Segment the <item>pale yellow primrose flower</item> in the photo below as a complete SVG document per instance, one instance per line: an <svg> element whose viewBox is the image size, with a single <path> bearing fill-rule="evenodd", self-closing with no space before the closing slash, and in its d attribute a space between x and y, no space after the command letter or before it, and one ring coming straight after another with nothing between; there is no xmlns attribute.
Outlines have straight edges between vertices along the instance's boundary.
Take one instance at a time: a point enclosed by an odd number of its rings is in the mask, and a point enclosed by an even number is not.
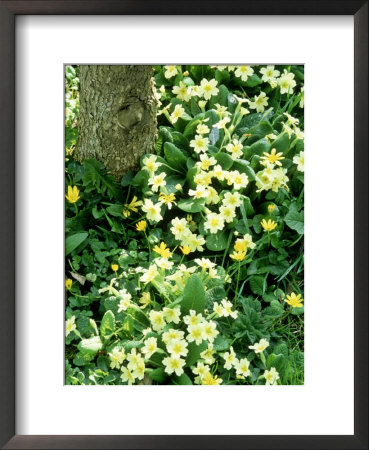
<svg viewBox="0 0 369 450"><path fill-rule="evenodd" d="M243 80L241 81L247 81L248 77L252 75L254 72L254 71L251 66L245 65L243 66L237 66L237 68L235 72L235 76L238 77L239 77Z"/></svg>
<svg viewBox="0 0 369 450"><path fill-rule="evenodd" d="M119 369L124 360L126 356L126 355L123 349L118 349L120 348L115 347L108 355L110 359L110 368L115 369L113 368Z"/></svg>
<svg viewBox="0 0 369 450"><path fill-rule="evenodd" d="M226 150L231 154L232 159L236 160L243 156L243 152L242 151L243 145L237 139L233 139L232 143L230 143L226 146Z"/></svg>
<svg viewBox="0 0 369 450"><path fill-rule="evenodd" d="M230 351L223 354L222 356L225 361L224 368L228 370L230 370L233 366L234 364L238 363L238 360L232 346L230 347Z"/></svg>
<svg viewBox="0 0 369 450"><path fill-rule="evenodd" d="M173 66L167 65L163 67L166 69L166 70L164 74L165 78L169 79L177 75L178 73L177 67L175 66Z"/></svg>
<svg viewBox="0 0 369 450"><path fill-rule="evenodd" d="M161 205L160 203L154 204L151 200L147 199L144 200L144 205L141 207L142 211L146 213L146 215L147 219L152 221L154 222L158 222L162 220L163 218L161 215Z"/></svg>
<svg viewBox="0 0 369 450"><path fill-rule="evenodd" d="M166 325L166 323L164 319L164 313L161 311L157 311L153 310L149 312L149 317L152 327L155 331L159 331L163 329Z"/></svg>
<svg viewBox="0 0 369 450"><path fill-rule="evenodd" d="M279 373L277 371L274 367L270 367L272 368L268 371L269 370L265 370L263 375L266 380L266 385L275 385L277 384L277 380L281 377L279 377Z"/></svg>
<svg viewBox="0 0 369 450"><path fill-rule="evenodd" d="M271 83L271 82L275 83L280 74L280 71L274 69L275 66L273 65L269 65L260 69L260 73L264 76L262 76L262 81Z"/></svg>
<svg viewBox="0 0 369 450"><path fill-rule="evenodd" d="M296 85L296 81L294 79L295 75L293 73L289 72L285 69L284 70L284 71L280 78L277 81L278 85L280 86L280 90L281 94L286 94L284 93L293 94L293 90Z"/></svg>
<svg viewBox="0 0 369 450"><path fill-rule="evenodd" d="M157 192L160 187L162 187L166 186L166 183L165 178L167 174L164 172L160 173L160 174L153 177L149 178L148 183L148 185L152 185L152 190L153 192Z"/></svg>
<svg viewBox="0 0 369 450"><path fill-rule="evenodd" d="M250 109L256 109L257 112L260 113L264 112L265 108L268 104L268 102L267 100L269 99L264 92L260 92L260 94L259 95L254 97L254 101L251 101L249 105Z"/></svg>
<svg viewBox="0 0 369 450"><path fill-rule="evenodd" d="M76 319L74 315L71 318L66 320L66 327L65 325L66 332L66 336L68 336L70 332L71 332L77 329L76 328L75 319Z"/></svg>
<svg viewBox="0 0 369 450"><path fill-rule="evenodd" d="M218 82L214 79L208 81L208 80L204 78L201 82L200 85L200 91L205 100L209 100L212 96L214 96L218 94L219 90L216 86L217 86Z"/></svg>
<svg viewBox="0 0 369 450"><path fill-rule="evenodd" d="M301 171L299 172L304 172L304 151L301 151L299 154L294 156L293 159L293 163L297 165L297 170Z"/></svg>
<svg viewBox="0 0 369 450"><path fill-rule="evenodd" d="M180 356L186 357L188 353L188 349L187 348L188 344L185 340L175 339L170 341L167 345L167 349L169 353L170 353L172 357L182 357Z"/></svg>
<svg viewBox="0 0 369 450"><path fill-rule="evenodd" d="M162 363L163 363L165 367L164 371L170 375L175 372L178 377L184 373L183 367L185 364L185 360L184 360L180 358L170 356L163 359Z"/></svg>
<svg viewBox="0 0 369 450"><path fill-rule="evenodd" d="M156 352L157 348L157 338L153 337L150 337L144 341L145 346L141 348L141 352L144 354L146 359L150 359L151 356Z"/></svg>
<svg viewBox="0 0 369 450"><path fill-rule="evenodd" d="M170 119L172 123L173 124L177 122L179 118L183 117L185 115L185 111L183 107L181 105L177 104L174 109L174 110L170 116Z"/></svg>
<svg viewBox="0 0 369 450"><path fill-rule="evenodd" d="M178 99L188 102L191 98L191 88L188 88L181 80L179 83L179 86L174 86L172 90L173 94L175 94L176 95Z"/></svg>
<svg viewBox="0 0 369 450"><path fill-rule="evenodd" d="M269 346L269 342L265 339L261 339L260 341L251 346L248 348L254 350L255 353L261 353Z"/></svg>
<svg viewBox="0 0 369 450"><path fill-rule="evenodd" d="M143 168L147 170L152 174L156 171L161 164L162 163L157 162L157 157L154 155L149 156L151 157L145 157L143 160Z"/></svg>
<svg viewBox="0 0 369 450"><path fill-rule="evenodd" d="M190 147L193 147L196 153L205 152L207 151L207 147L209 143L209 139L200 135L196 135L194 139L190 141Z"/></svg>

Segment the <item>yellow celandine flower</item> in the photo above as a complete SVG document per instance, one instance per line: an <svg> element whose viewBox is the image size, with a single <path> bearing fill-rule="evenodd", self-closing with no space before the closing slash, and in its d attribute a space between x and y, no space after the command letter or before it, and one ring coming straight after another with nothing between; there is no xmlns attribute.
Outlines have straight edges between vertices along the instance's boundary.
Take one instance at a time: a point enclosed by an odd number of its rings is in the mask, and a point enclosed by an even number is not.
<svg viewBox="0 0 369 450"><path fill-rule="evenodd" d="M180 248L182 252L185 255L189 255L187 254L191 253L191 248L185 245L184 246L180 246Z"/></svg>
<svg viewBox="0 0 369 450"><path fill-rule="evenodd" d="M117 264L113 264L112 263L111 268L115 273L119 268L119 265Z"/></svg>
<svg viewBox="0 0 369 450"><path fill-rule="evenodd" d="M240 262L244 260L246 257L246 251L236 251L231 254L230 255L231 258L235 260Z"/></svg>
<svg viewBox="0 0 369 450"><path fill-rule="evenodd" d="M205 375L204 376L201 381L202 381L202 385L219 385L221 384L223 380L216 375L214 376L212 376L210 372Z"/></svg>
<svg viewBox="0 0 369 450"><path fill-rule="evenodd" d="M137 231L145 231L147 226L147 222L144 220L140 221L136 224L136 227Z"/></svg>
<svg viewBox="0 0 369 450"><path fill-rule="evenodd" d="M168 194L164 193L160 193L159 197L159 201L162 203L163 203L168 206L168 209L172 209L171 208L174 203L174 205L176 204L175 200L176 200L175 194L173 193Z"/></svg>
<svg viewBox="0 0 369 450"><path fill-rule="evenodd" d="M262 153L265 155L260 158L264 163L276 164L275 165L281 166L283 164L279 161L285 159L282 152L276 153L276 149L274 147L269 154L266 152Z"/></svg>
<svg viewBox="0 0 369 450"><path fill-rule="evenodd" d="M73 281L71 280L73 279L66 279L65 282L65 288L68 290L70 290L72 286Z"/></svg>
<svg viewBox="0 0 369 450"><path fill-rule="evenodd" d="M126 209L123 212L123 216L124 214L127 218L130 214L129 210L134 212L138 212L138 206L140 206L142 205L142 201L138 201L137 197L135 196L134 196L129 204L126 204L124 205ZM128 213L127 215L127 211L128 209Z"/></svg>
<svg viewBox="0 0 369 450"><path fill-rule="evenodd" d="M71 203L76 203L79 199L80 198L79 193L77 186L68 186L68 192L65 196L67 200Z"/></svg>
<svg viewBox="0 0 369 450"><path fill-rule="evenodd" d="M234 246L234 250L237 252L246 252L247 246L247 245L246 241L239 239L235 242Z"/></svg>
<svg viewBox="0 0 369 450"><path fill-rule="evenodd" d="M264 229L264 230L268 232L272 231L276 228L278 224L274 221L270 219L267 222L264 218L260 223L261 223L261 225Z"/></svg>
<svg viewBox="0 0 369 450"><path fill-rule="evenodd" d="M269 204L267 208L269 213L271 214L274 210L275 210L276 206L275 204Z"/></svg>
<svg viewBox="0 0 369 450"><path fill-rule="evenodd" d="M291 294L286 296L287 297L284 301L291 306L292 306L292 308L302 307L303 306L302 302L305 300L302 298L301 299L301 294L296 295L293 291Z"/></svg>
<svg viewBox="0 0 369 450"><path fill-rule="evenodd" d="M164 242L161 242L160 244L160 248L157 244L153 249L153 251L157 253L163 257L164 258L170 258L171 254L170 250L169 249Z"/></svg>

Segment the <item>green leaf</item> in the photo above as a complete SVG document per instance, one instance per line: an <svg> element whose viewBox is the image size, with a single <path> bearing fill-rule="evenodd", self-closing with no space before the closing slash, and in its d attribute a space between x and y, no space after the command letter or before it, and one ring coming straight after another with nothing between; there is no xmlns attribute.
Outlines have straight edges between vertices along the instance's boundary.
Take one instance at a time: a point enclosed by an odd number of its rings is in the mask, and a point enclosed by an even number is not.
<svg viewBox="0 0 369 450"><path fill-rule="evenodd" d="M300 234L304 234L304 216L303 212L297 212L297 211L290 208L289 213L285 216L284 220L287 225L292 229L296 231Z"/></svg>
<svg viewBox="0 0 369 450"><path fill-rule="evenodd" d="M172 376L173 384L180 385L191 385L193 384L190 378L187 374L183 373L182 375L178 376Z"/></svg>
<svg viewBox="0 0 369 450"><path fill-rule="evenodd" d="M251 156L257 155L262 156L264 152L269 152L270 148L270 145L267 139L263 138L253 144L249 147L246 147L245 156L246 159L249 160L253 157Z"/></svg>
<svg viewBox="0 0 369 450"><path fill-rule="evenodd" d="M166 380L167 376L163 368L160 367L149 372L149 377L154 381L158 381L156 382L162 383Z"/></svg>
<svg viewBox="0 0 369 450"><path fill-rule="evenodd" d="M115 330L115 317L112 311L108 310L104 315L101 322L100 329L100 336L104 339L108 339L111 337Z"/></svg>
<svg viewBox="0 0 369 450"><path fill-rule="evenodd" d="M99 336L95 336L93 337L88 339L84 339L78 344L78 348L83 355L95 355L102 347L103 346L101 340Z"/></svg>
<svg viewBox="0 0 369 450"><path fill-rule="evenodd" d="M269 319L276 319L280 317L284 314L284 310L282 307L270 306L263 309L262 314L264 318Z"/></svg>
<svg viewBox="0 0 369 450"><path fill-rule="evenodd" d="M186 360L186 366L191 366L195 365L200 358L200 354L207 349L207 341L206 343L205 341L198 345L194 342L189 343L188 348L188 354Z"/></svg>
<svg viewBox="0 0 369 450"><path fill-rule="evenodd" d="M251 278L249 282L251 291L255 294L260 296L263 295L264 291L263 287L264 285L264 277L259 276L255 276Z"/></svg>
<svg viewBox="0 0 369 450"><path fill-rule="evenodd" d="M273 353L277 355L280 354L281 354L285 357L289 356L288 355L288 348L286 344L282 343L280 344L279 344L275 347L274 348Z"/></svg>
<svg viewBox="0 0 369 450"><path fill-rule="evenodd" d="M135 176L132 182L132 185L140 189L144 190L146 188L147 190L149 176L149 172L148 171L143 169L144 170L140 170Z"/></svg>
<svg viewBox="0 0 369 450"><path fill-rule="evenodd" d="M194 310L198 313L203 313L206 303L205 292L203 284L200 278L194 273L188 280L184 290L183 298L181 302L181 309L183 314L188 314L190 310Z"/></svg>
<svg viewBox="0 0 369 450"><path fill-rule="evenodd" d="M255 213L255 211L253 207L249 198L250 197L245 196L243 202L243 203L247 217L250 217L254 215Z"/></svg>
<svg viewBox="0 0 369 450"><path fill-rule="evenodd" d="M280 354L278 355L273 354L269 355L266 361L266 365L269 371L273 366L276 369L279 374L282 374L288 361L289 360L283 356L285 355Z"/></svg>
<svg viewBox="0 0 369 450"><path fill-rule="evenodd" d="M232 166L234 162L230 155L229 155L225 153L218 153L213 156L224 170L229 170Z"/></svg>
<svg viewBox="0 0 369 450"><path fill-rule="evenodd" d="M107 212L111 215L115 217L122 217L123 213L123 206L119 204L115 204L106 208Z"/></svg>
<svg viewBox="0 0 369 450"><path fill-rule="evenodd" d="M227 245L227 233L225 230L221 230L214 234L211 234L206 237L206 245L209 250L214 251L221 251L226 249Z"/></svg>
<svg viewBox="0 0 369 450"><path fill-rule="evenodd" d="M279 152L287 153L288 149L289 151L290 144L290 140L287 133L283 132L285 133L280 134L276 140L272 143L272 147L274 148Z"/></svg>
<svg viewBox="0 0 369 450"><path fill-rule="evenodd" d="M221 335L220 335L216 337L213 344L213 349L218 352L222 352L228 350L231 342L230 339L227 339Z"/></svg>
<svg viewBox="0 0 369 450"><path fill-rule="evenodd" d="M80 232L82 233L78 233L68 236L65 241L65 252L66 256L72 252L74 250L83 242L84 242L86 238L87 240L88 234L87 232Z"/></svg>
<svg viewBox="0 0 369 450"><path fill-rule="evenodd" d="M164 145L164 151L165 157L169 165L175 169L180 170L182 170L186 168L186 158L182 151L173 144L168 142L167 141Z"/></svg>
<svg viewBox="0 0 369 450"><path fill-rule="evenodd" d="M254 74L247 78L246 83L245 81L246 86L250 87L254 87L260 84L262 84L262 81L258 75Z"/></svg>
<svg viewBox="0 0 369 450"><path fill-rule="evenodd" d="M183 199L178 202L178 208L186 212L192 213L199 212L203 210L205 205L205 200L204 198L198 199L193 199L189 198L191 199Z"/></svg>
<svg viewBox="0 0 369 450"><path fill-rule="evenodd" d="M299 368L303 368L304 364L304 353L300 352L294 352L293 354L292 352L291 358L292 362Z"/></svg>

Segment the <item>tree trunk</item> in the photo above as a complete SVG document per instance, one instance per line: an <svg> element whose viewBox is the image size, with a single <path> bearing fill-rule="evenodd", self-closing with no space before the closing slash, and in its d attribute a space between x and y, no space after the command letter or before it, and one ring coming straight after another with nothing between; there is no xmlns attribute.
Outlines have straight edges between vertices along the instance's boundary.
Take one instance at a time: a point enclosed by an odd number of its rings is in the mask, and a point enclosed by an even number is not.
<svg viewBox="0 0 369 450"><path fill-rule="evenodd" d="M80 70L80 91L79 136L75 153L76 159L80 161L90 158L95 158L104 164L108 171L118 178L129 171L137 168L140 156L153 151L157 134L156 107L156 100L154 92L153 67L145 65L81 65Z"/></svg>

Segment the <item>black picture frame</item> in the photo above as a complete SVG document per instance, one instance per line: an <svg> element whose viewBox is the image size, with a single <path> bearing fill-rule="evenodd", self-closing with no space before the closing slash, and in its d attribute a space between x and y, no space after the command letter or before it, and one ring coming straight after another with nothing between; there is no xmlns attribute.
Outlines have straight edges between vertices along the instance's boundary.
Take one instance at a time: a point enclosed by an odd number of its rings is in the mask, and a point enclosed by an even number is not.
<svg viewBox="0 0 369 450"><path fill-rule="evenodd" d="M0 261L0 378L0 445L7 449L95 449L99 448L122 449L222 449L368 449L368 223L368 0L243 0L224 1L212 0L177 2L170 0L61 0L25 1L0 1L0 225L0 246L2 257ZM226 14L251 15L352 15L354 19L354 68L355 72L354 79L354 172L354 230L355 234L354 247L354 311L355 324L354 341L355 345L354 382L354 435L324 436L303 435L265 436L239 435L229 436L138 436L131 435L105 436L23 436L15 435L15 303L16 285L15 272L16 228L15 205L15 138L15 16L30 14L78 15L131 14L192 14L221 15Z"/></svg>

